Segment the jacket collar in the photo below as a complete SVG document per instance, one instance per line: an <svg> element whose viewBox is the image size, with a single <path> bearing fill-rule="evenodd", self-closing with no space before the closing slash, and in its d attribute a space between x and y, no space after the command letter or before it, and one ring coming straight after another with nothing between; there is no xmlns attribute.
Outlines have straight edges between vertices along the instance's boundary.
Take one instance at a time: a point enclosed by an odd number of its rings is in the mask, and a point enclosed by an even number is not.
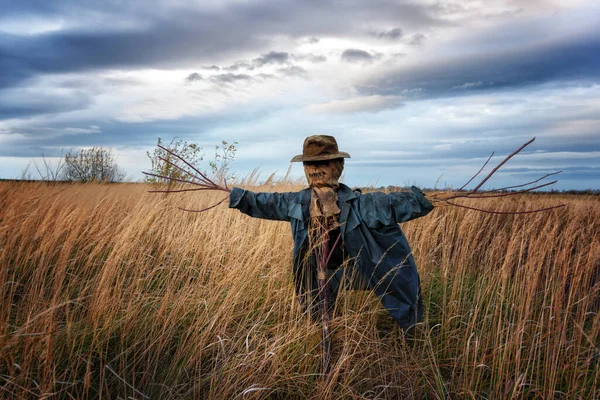
<svg viewBox="0 0 600 400"><path fill-rule="evenodd" d="M340 183L339 187L338 196L338 200L341 202L347 202L356 198L357 198L356 194L347 186ZM296 201L301 204L310 204L311 194L311 189L307 188L299 192L299 196Z"/></svg>

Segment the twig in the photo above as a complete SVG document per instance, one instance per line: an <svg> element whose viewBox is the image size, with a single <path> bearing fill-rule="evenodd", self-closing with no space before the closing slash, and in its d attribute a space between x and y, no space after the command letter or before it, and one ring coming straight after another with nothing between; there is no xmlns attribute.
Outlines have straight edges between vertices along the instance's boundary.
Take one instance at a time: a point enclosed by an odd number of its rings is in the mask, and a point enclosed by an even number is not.
<svg viewBox="0 0 600 400"><path fill-rule="evenodd" d="M511 186L490 190L491 191L498 191L512 189L529 185L535 183L536 183L550 176L556 175L563 172L562 169L561 171L553 172L554 173L549 173L536 180L526 183L518 185Z"/></svg>
<svg viewBox="0 0 600 400"><path fill-rule="evenodd" d="M472 178L460 188L459 191L463 190L472 180L480 174L491 159L493 156L495 152L492 152L492 153L481 168L476 174L471 177Z"/></svg>
<svg viewBox="0 0 600 400"><path fill-rule="evenodd" d="M468 193L463 195L459 194L448 198L443 201L453 200L459 198L478 199L493 198L511 196L519 194L528 192L557 183L556 179L555 181L550 182L529 188L518 191L505 193L497 193L498 190L488 191L477 194Z"/></svg>
<svg viewBox="0 0 600 400"><path fill-rule="evenodd" d="M142 171L142 173L148 176L151 176L171 181L175 181L194 185L199 186L207 186L193 181L177 178L164 175L160 175Z"/></svg>
<svg viewBox="0 0 600 400"><path fill-rule="evenodd" d="M185 174L197 179L201 181L205 181L201 178L191 173L187 170L181 167L175 163L170 160L167 159L160 156L158 156L159 159L174 167L179 170Z"/></svg>
<svg viewBox="0 0 600 400"><path fill-rule="evenodd" d="M529 141L524 144L518 149L512 153L508 156L489 173L471 192L476 192L496 171L510 159L521 151L535 140L535 137Z"/></svg>

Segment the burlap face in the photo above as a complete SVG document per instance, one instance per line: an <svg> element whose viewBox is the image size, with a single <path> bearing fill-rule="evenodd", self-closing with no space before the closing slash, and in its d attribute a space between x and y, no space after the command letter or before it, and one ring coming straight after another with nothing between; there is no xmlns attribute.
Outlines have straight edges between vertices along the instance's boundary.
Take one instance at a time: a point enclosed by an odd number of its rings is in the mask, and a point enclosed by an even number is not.
<svg viewBox="0 0 600 400"><path fill-rule="evenodd" d="M324 216L329 217L339 214L340 210L337 205L337 190L339 186L339 179L343 170L344 163L343 159L335 159L331 160L314 162L304 162L305 173L312 191L310 212L312 217Z"/></svg>
<svg viewBox="0 0 600 400"><path fill-rule="evenodd" d="M304 170L310 187L327 187L336 188L340 185L338 181L342 173L344 165L344 159L334 159L325 161L309 162L304 162Z"/></svg>

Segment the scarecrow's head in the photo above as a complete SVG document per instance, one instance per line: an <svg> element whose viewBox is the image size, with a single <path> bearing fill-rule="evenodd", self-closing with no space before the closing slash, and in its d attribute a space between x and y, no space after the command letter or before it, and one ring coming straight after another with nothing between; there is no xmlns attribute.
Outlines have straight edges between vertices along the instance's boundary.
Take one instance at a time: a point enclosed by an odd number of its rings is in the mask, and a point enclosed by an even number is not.
<svg viewBox="0 0 600 400"><path fill-rule="evenodd" d="M338 187L339 183L339 179L342 173L344 165L344 158L337 158L337 159L318 161L305 161L303 162L305 174L307 178L310 187Z"/></svg>
<svg viewBox="0 0 600 400"><path fill-rule="evenodd" d="M337 143L334 137L325 135L315 135L305 139L303 147L303 154L294 157L291 161L296 162L302 161L303 163L306 176L311 187L337 187L344 165L344 158L351 158L348 153L339 151Z"/></svg>

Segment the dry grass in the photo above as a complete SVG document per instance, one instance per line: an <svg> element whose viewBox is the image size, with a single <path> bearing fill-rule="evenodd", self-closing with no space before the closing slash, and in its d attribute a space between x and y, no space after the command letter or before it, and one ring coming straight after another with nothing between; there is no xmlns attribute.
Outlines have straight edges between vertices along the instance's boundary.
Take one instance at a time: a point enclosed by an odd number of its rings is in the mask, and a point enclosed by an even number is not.
<svg viewBox="0 0 600 400"><path fill-rule="evenodd" d="M480 204L503 209L531 208L565 202L569 207L546 213L520 216L495 216L457 209L438 209L425 218L402 225L413 249L422 277L427 316L412 340L406 343L374 296L366 292L347 292L340 297L333 322L335 352L331 376L320 377L320 326L302 314L294 298L290 266L292 242L288 223L256 220L222 206L200 215L176 211L175 205L202 208L221 196L207 194L164 197L147 194L145 185L57 185L1 183L0 192L0 397L127 398L582 398L600 397L600 198L530 195ZM279 185L277 191L298 189Z"/></svg>

